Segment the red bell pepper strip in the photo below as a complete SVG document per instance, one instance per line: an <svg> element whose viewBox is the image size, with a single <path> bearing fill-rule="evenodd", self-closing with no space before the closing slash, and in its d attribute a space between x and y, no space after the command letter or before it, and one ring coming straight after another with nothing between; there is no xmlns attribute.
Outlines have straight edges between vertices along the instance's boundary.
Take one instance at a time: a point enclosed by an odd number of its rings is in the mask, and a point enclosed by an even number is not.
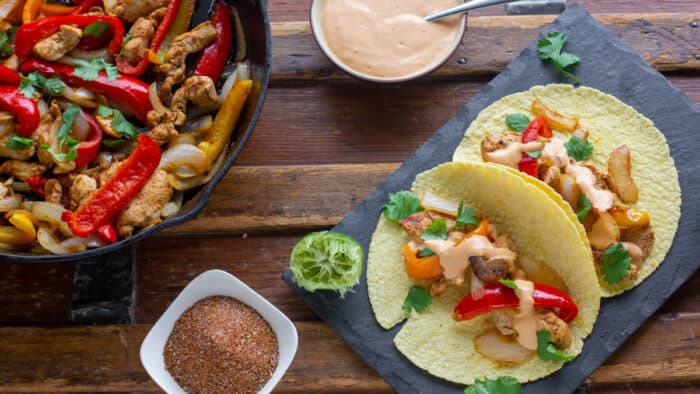
<svg viewBox="0 0 700 394"><path fill-rule="evenodd" d="M44 176L40 175L32 175L27 178L27 183L29 187L33 193L40 197L45 197L45 185L47 180Z"/></svg>
<svg viewBox="0 0 700 394"><path fill-rule="evenodd" d="M83 111L81 111L90 127L90 131L86 140L80 142L76 149L77 156L75 160L76 166L83 166L88 164L94 160L99 152L100 146L102 142L103 134L102 129L93 116L90 115Z"/></svg>
<svg viewBox="0 0 700 394"><path fill-rule="evenodd" d="M6 111L12 113L15 117L18 123L15 129L17 133L23 137L29 138L39 125L40 117L39 111L36 103L33 99L25 97L22 93L20 93L18 87L14 86L0 85L0 110Z"/></svg>
<svg viewBox="0 0 700 394"><path fill-rule="evenodd" d="M21 82L21 77L13 70L3 65L0 65L0 83L8 85L14 85L18 86Z"/></svg>
<svg viewBox="0 0 700 394"><path fill-rule="evenodd" d="M91 7L102 5L103 1L104 0L87 0L83 1L71 1L74 3L78 4L76 8L73 10L72 15L80 15L85 13L89 11Z"/></svg>
<svg viewBox="0 0 700 394"><path fill-rule="evenodd" d="M548 138L552 137L552 131L546 119L542 116L539 116L532 120L525 130L523 132L521 139L522 143L536 142L540 136ZM523 153L519 165L519 171L536 178L538 174L537 167L537 159L530 156L526 153Z"/></svg>
<svg viewBox="0 0 700 394"><path fill-rule="evenodd" d="M480 315L499 308L514 308L519 306L520 302L514 290L501 284L492 284L485 287L483 296L478 300L474 300L470 294L464 297L455 308L453 312L453 319L457 321L468 320ZM578 315L578 308L571 298L561 291L553 287L541 284L534 284L533 298L535 307L545 308L555 310L559 317L567 323L573 320Z"/></svg>
<svg viewBox="0 0 700 394"><path fill-rule="evenodd" d="M17 31L15 38L15 54L21 59L28 58L32 53L33 48L35 44L55 33L59 29L61 25L74 25L80 28L84 28L89 25L98 21L109 24L112 31L112 38L107 48L110 55L113 56L119 54L124 36L124 28L119 18L111 16L99 15L68 15L64 16L58 16L39 19L22 25Z"/></svg>
<svg viewBox="0 0 700 394"><path fill-rule="evenodd" d="M116 243L118 239L117 238L116 232L112 224L107 224L102 226L98 229L98 233L99 235L102 239L110 244L112 243Z"/></svg>
<svg viewBox="0 0 700 394"><path fill-rule="evenodd" d="M523 153L521 159L518 164L519 171L536 178L538 177L538 164L537 159L530 156L526 153Z"/></svg>
<svg viewBox="0 0 700 394"><path fill-rule="evenodd" d="M211 17L211 21L218 33L216 37L203 51L195 68L193 75L200 76L207 76L216 82L220 76L228 59L230 49L232 46L232 41L233 29L230 14L227 6L222 2L217 2Z"/></svg>
<svg viewBox="0 0 700 394"><path fill-rule="evenodd" d="M165 38L174 21L181 3L181 0L171 0L168 5L168 8L165 16L159 25L150 44L150 50L156 52ZM125 57L121 56L116 58L116 64L121 74L134 77L138 77L146 71L150 63L147 56L144 56L136 65L132 65Z"/></svg>
<svg viewBox="0 0 700 394"><path fill-rule="evenodd" d="M54 62L48 62L36 59L29 59L20 66L20 71L25 74L36 71L46 76L59 75L63 81L69 84L87 88L97 93L104 94L108 99L113 100L133 113L140 121L145 122L147 114L152 108L148 94L148 86L142 81L131 77L121 76L112 81L108 79L102 70L97 79L90 81L86 81L79 77L73 75L74 67Z"/></svg>
<svg viewBox="0 0 700 394"><path fill-rule="evenodd" d="M81 237L86 237L96 232L103 226L110 223L111 219L123 209L146 184L159 165L161 155L161 151L158 145L145 135L141 134L138 139L136 148L126 161L121 164L114 176L91 196L88 201L76 210L70 217L68 221L69 227L74 234Z"/></svg>

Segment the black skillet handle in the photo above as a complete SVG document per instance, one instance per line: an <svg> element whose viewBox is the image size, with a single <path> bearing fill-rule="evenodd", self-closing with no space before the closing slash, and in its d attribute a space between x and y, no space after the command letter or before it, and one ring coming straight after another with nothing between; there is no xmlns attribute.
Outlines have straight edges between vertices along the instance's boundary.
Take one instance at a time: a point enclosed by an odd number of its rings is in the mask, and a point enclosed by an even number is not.
<svg viewBox="0 0 700 394"><path fill-rule="evenodd" d="M135 278L136 245L132 244L119 249L113 252L75 262L72 298L71 319L72 323L81 325L94 324L128 324L134 321L135 298L134 294Z"/></svg>

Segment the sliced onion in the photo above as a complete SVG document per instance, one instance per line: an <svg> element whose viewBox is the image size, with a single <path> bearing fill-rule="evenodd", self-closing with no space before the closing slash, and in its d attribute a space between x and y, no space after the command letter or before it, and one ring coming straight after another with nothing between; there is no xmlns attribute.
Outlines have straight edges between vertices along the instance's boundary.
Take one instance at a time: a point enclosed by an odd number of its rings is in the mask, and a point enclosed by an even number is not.
<svg viewBox="0 0 700 394"><path fill-rule="evenodd" d="M470 271L470 292L472 297L475 301L479 300L483 297L484 293L484 284L475 274L471 269Z"/></svg>
<svg viewBox="0 0 700 394"><path fill-rule="evenodd" d="M101 247L107 245L107 243L102 237L97 234L93 234L84 239L85 245L89 248L94 248Z"/></svg>
<svg viewBox="0 0 700 394"><path fill-rule="evenodd" d="M250 70L250 66L249 62L246 60L242 62L241 62L237 65L238 73L238 78L242 80L244 80L251 79Z"/></svg>
<svg viewBox="0 0 700 394"><path fill-rule="evenodd" d="M20 2L19 0L0 0L0 20L4 20L11 14L15 7L19 6Z"/></svg>
<svg viewBox="0 0 700 394"><path fill-rule="evenodd" d="M96 58L100 58L110 63L110 58L107 47L95 50L87 50L75 49L70 52L70 55L72 58L79 59L90 62L91 60Z"/></svg>
<svg viewBox="0 0 700 394"><path fill-rule="evenodd" d="M60 244L61 247L72 250L80 250L78 251L85 250L87 247L86 242L86 238L85 238L75 236L62 241Z"/></svg>
<svg viewBox="0 0 700 394"><path fill-rule="evenodd" d="M198 186L203 182L204 176L196 176L184 179L179 178L171 174L169 174L167 178L168 182L171 186L177 190L184 191L192 189Z"/></svg>
<svg viewBox="0 0 700 394"><path fill-rule="evenodd" d="M171 201L171 202L166 203L161 210L161 217L166 218L170 217L174 215L181 209L180 205L176 203Z"/></svg>
<svg viewBox="0 0 700 394"><path fill-rule="evenodd" d="M559 180L559 192L562 196L569 204L576 213L577 210L577 204L581 193L580 189L577 184L576 178L569 174L561 174Z"/></svg>
<svg viewBox="0 0 700 394"><path fill-rule="evenodd" d="M210 128L213 122L213 118L212 115L206 115L193 120L193 121L185 123L187 124L182 128L180 136L184 133L202 134Z"/></svg>
<svg viewBox="0 0 700 394"><path fill-rule="evenodd" d="M62 205L49 203L42 201L35 201L32 207L32 216L37 220L46 222L58 227L61 232L64 236L71 236L73 235L66 223L61 220L61 217L65 209Z"/></svg>
<svg viewBox="0 0 700 394"><path fill-rule="evenodd" d="M57 60L57 62L68 65L73 66L75 65L75 60L72 56L68 55L65 55L63 56Z"/></svg>
<svg viewBox="0 0 700 394"><path fill-rule="evenodd" d="M72 129L75 133L75 135L80 141L86 140L90 131L90 125L87 120L85 112L80 110L75 118Z"/></svg>
<svg viewBox="0 0 700 394"><path fill-rule="evenodd" d="M201 175L201 174L186 166L181 166L175 168L171 170L171 173L180 178L189 178L194 176Z"/></svg>
<svg viewBox="0 0 700 394"><path fill-rule="evenodd" d="M196 146L187 144L178 144L166 150L162 155L159 168L168 171L171 169L182 166L186 166L191 168L201 174L202 174L206 171L208 164L208 160L206 154Z"/></svg>
<svg viewBox="0 0 700 394"><path fill-rule="evenodd" d="M237 79L238 74L238 70L240 66L239 64L231 73L227 78L223 84L221 91L218 98L219 104L220 106L223 105L224 101L231 91Z"/></svg>
<svg viewBox="0 0 700 394"><path fill-rule="evenodd" d="M20 208L23 201L23 198L21 194L13 194L13 195L0 199L0 212L6 212Z"/></svg>
<svg viewBox="0 0 700 394"><path fill-rule="evenodd" d="M89 90L84 88L76 88L74 89L66 85L61 91L61 95L77 105L84 107L93 108L97 107L96 98L95 94Z"/></svg>
<svg viewBox="0 0 700 394"><path fill-rule="evenodd" d="M499 362L512 363L519 363L527 360L534 356L535 352L522 346L514 339L510 337L502 335L497 329L491 329L481 334L474 339L475 350L483 356Z"/></svg>
<svg viewBox="0 0 700 394"><path fill-rule="evenodd" d="M16 182L12 182L10 186L14 192L27 193L32 192L31 188L29 186L26 182L22 182L14 181Z"/></svg>
<svg viewBox="0 0 700 394"><path fill-rule="evenodd" d="M68 254L77 252L85 249L85 245L84 242L79 243L71 240L74 238L68 238L72 242L67 242L66 245L60 242L55 233L45 226L40 226L37 232L37 239L40 245L52 253L57 254Z"/></svg>
<svg viewBox="0 0 700 394"><path fill-rule="evenodd" d="M458 212L459 203L452 201L447 200L432 193L426 190L423 195L421 201L421 205L424 209L429 210L435 211L456 217Z"/></svg>
<svg viewBox="0 0 700 394"><path fill-rule="evenodd" d="M46 101L42 99L37 103L38 110L39 108L40 118L42 118L48 112L49 108L49 107Z"/></svg>
<svg viewBox="0 0 700 394"><path fill-rule="evenodd" d="M195 145L196 143L195 139L193 135L188 133L181 133L176 136L176 137L171 139L171 141L169 145L170 147L174 147L175 145L184 144Z"/></svg>
<svg viewBox="0 0 700 394"><path fill-rule="evenodd" d="M20 205L20 209L25 210L31 212L33 208L33 205L35 201L25 201Z"/></svg>
<svg viewBox="0 0 700 394"><path fill-rule="evenodd" d="M150 103L155 111L159 113L163 113L167 111L167 108L163 104L158 94L157 89L156 82L152 82L149 86L148 90Z"/></svg>
<svg viewBox="0 0 700 394"><path fill-rule="evenodd" d="M214 162L207 175L202 181L201 184L205 184L209 182L217 172L221 169L225 162L226 155L225 153L227 152L221 152L215 162Z"/></svg>
<svg viewBox="0 0 700 394"><path fill-rule="evenodd" d="M540 283L554 287L562 291L567 294L569 293L567 286L558 274L553 269L543 262L528 257L523 255L518 255L518 266L525 272L527 279L535 283Z"/></svg>

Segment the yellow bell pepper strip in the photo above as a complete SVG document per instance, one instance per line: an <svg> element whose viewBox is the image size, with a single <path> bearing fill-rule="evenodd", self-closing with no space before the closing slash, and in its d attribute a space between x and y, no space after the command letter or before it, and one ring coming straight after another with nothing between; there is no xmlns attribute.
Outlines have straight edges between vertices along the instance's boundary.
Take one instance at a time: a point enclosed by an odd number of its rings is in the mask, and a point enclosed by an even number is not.
<svg viewBox="0 0 700 394"><path fill-rule="evenodd" d="M180 3L173 21L164 38L157 48L156 52L159 58L164 59L167 51L172 41L179 35L188 31L194 12L195 4L195 0L180 0Z"/></svg>
<svg viewBox="0 0 700 394"><path fill-rule="evenodd" d="M69 6L58 4L51 4L42 2L40 5L40 9L41 13L45 16L53 16L68 15L74 12L76 8L75 6Z"/></svg>
<svg viewBox="0 0 700 394"><path fill-rule="evenodd" d="M198 147L206 154L210 165L214 162L229 141L231 134L239 119L252 87L252 80L237 80L234 85L231 91L226 98L215 118L203 141L199 143Z"/></svg>
<svg viewBox="0 0 700 394"><path fill-rule="evenodd" d="M41 8L43 0L26 0L23 8L22 15L22 23L25 24L34 21L37 17Z"/></svg>
<svg viewBox="0 0 700 394"><path fill-rule="evenodd" d="M27 244L33 242L36 238L36 230L32 221L31 212L19 210L9 212L6 216L8 220L13 226L0 226L0 242L10 244Z"/></svg>

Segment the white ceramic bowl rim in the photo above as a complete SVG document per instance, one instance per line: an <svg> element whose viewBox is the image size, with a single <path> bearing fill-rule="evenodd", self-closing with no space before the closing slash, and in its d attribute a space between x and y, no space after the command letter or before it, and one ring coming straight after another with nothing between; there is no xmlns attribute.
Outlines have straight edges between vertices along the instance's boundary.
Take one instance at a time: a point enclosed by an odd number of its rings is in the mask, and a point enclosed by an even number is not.
<svg viewBox="0 0 700 394"><path fill-rule="evenodd" d="M424 76L433 72L443 65L453 54L462 42L466 27L466 15L462 16L459 29L452 45L445 53L443 57L437 59L424 68L408 75L396 77L379 77L360 72L350 67L341 60L331 51L326 42L323 32L322 23L320 23L321 15L321 7L324 0L312 0L310 11L310 25L315 39L324 54L337 66L347 73L357 78L373 82L386 83L391 83L402 82L418 78Z"/></svg>

